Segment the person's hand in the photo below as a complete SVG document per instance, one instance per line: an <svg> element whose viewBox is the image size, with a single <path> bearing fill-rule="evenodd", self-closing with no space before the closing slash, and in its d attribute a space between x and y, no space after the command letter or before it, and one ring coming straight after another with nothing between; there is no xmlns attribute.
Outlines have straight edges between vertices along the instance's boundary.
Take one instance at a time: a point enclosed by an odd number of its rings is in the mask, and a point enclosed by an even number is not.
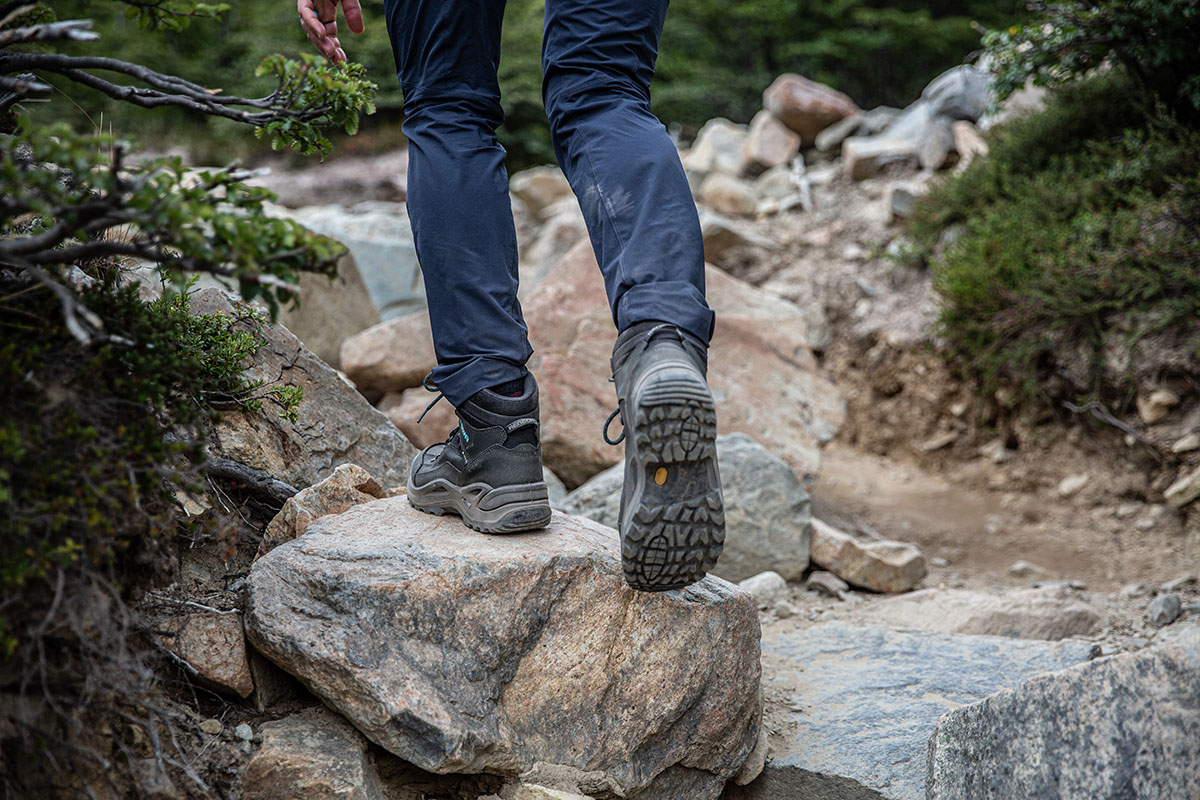
<svg viewBox="0 0 1200 800"><path fill-rule="evenodd" d="M337 35L337 8L340 2L342 6L346 24L353 33L360 34L365 29L359 0L297 0L297 7L303 28L309 40L320 53L334 63L341 63L347 60Z"/></svg>

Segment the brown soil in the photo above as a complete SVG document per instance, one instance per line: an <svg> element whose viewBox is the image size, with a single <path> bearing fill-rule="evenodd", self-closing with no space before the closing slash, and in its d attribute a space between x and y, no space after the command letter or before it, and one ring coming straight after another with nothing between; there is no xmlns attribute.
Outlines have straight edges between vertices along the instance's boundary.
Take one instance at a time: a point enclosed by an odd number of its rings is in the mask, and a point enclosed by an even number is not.
<svg viewBox="0 0 1200 800"><path fill-rule="evenodd" d="M957 377L937 347L934 332L937 304L928 272L898 264L885 253L902 241L902 227L891 222L887 206L888 184L914 176L900 173L854 185L839 175L814 188L814 212L787 214L755 224L753 232L773 238L781 245L769 255L734 254L725 268L764 288L801 304L821 304L830 320L833 339L821 361L844 393L848 412L846 424L825 451L823 468L813 492L816 515L862 535L916 542L934 563L925 584L975 588L1028 586L1033 580L1070 579L1104 592L1142 581L1156 585L1198 571L1200 560L1200 517L1189 520L1163 502L1162 491L1178 470L1170 455L1128 439L1123 431L1093 418L1051 409L1017 414L996 398L983 398ZM1085 474L1088 482L1074 494L1059 493L1063 479ZM1031 562L1041 572L1017 578L1007 570L1016 561ZM809 171L819 177L829 168L818 164Z"/></svg>

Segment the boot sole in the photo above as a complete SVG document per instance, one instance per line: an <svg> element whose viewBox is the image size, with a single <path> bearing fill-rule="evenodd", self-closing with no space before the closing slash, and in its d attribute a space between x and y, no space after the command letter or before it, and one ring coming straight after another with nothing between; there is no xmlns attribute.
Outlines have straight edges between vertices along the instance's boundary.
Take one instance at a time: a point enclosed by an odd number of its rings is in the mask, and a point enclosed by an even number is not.
<svg viewBox="0 0 1200 800"><path fill-rule="evenodd" d="M522 532L546 527L551 519L547 488L544 482L505 486L496 488L484 483L477 483L459 487L443 479L437 479L420 488L409 487L407 496L411 505L417 510L437 516L448 514L460 516L467 527L483 533L502 534Z"/></svg>
<svg viewBox="0 0 1200 800"><path fill-rule="evenodd" d="M671 370L671 376L650 377L635 401L634 422L627 458L634 458L634 485L624 507L633 509L622 535L623 570L627 584L638 590L656 592L681 588L702 579L715 564L723 548L725 527L723 501L716 459L716 412L711 392L702 379Z"/></svg>

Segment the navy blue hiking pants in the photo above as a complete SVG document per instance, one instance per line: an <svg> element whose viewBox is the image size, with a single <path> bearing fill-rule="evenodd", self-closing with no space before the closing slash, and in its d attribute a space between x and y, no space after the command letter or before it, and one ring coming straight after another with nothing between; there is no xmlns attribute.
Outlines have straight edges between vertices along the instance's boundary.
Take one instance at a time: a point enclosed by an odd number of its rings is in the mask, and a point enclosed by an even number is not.
<svg viewBox="0 0 1200 800"><path fill-rule="evenodd" d="M503 150L494 133L503 120L497 76L504 0L386 0L385 11L404 100L404 131L409 141L408 208L425 283L438 366L432 380L455 407L480 390L523 377L531 349L517 296L518 258ZM542 55L544 100L558 161L579 200L618 330L649 319L671 322L707 342L712 334L714 316L705 301L702 239L696 210L680 160L662 124L649 110L649 89L668 0L547 0Z"/></svg>

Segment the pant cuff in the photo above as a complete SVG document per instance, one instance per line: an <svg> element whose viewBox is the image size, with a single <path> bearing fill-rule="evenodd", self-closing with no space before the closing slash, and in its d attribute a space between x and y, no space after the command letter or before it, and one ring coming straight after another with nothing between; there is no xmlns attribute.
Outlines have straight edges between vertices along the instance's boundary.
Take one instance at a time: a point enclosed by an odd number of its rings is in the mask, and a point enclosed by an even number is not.
<svg viewBox="0 0 1200 800"><path fill-rule="evenodd" d="M524 365L490 357L478 357L462 363L436 366L432 372L432 379L437 388L451 404L457 407L481 390L510 381L523 378L528 371Z"/></svg>
<svg viewBox="0 0 1200 800"><path fill-rule="evenodd" d="M673 324L708 344L711 340L716 316L708 306L701 291L690 282L667 281L637 285L626 291L617 304L616 323L619 332L639 322L660 321Z"/></svg>

